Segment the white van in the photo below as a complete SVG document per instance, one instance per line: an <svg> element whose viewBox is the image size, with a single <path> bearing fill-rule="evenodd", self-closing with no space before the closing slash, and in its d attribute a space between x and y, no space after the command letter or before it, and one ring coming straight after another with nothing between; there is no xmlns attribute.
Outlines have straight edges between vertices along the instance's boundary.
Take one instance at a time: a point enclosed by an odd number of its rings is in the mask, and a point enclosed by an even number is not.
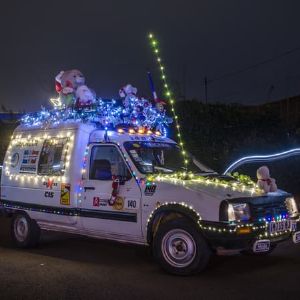
<svg viewBox="0 0 300 300"><path fill-rule="evenodd" d="M12 217L11 233L14 243L19 247L31 247L38 244L41 229L79 234L98 238L151 246L155 257L166 271L176 274L185 275L202 271L207 264L212 253L243 252L258 254L270 253L279 242L292 238L296 244L300 241L300 230L298 209L294 198L288 193L281 191L275 193L263 194L253 186L248 186L228 176L220 176L191 157L188 168L191 173L185 172L181 162L182 158L179 148L174 141L157 133L132 128L111 130L100 130L94 125L81 122L70 121L46 126L37 125L33 126L20 125L14 132L4 160L1 181L1 197L0 204L7 214Z"/></svg>

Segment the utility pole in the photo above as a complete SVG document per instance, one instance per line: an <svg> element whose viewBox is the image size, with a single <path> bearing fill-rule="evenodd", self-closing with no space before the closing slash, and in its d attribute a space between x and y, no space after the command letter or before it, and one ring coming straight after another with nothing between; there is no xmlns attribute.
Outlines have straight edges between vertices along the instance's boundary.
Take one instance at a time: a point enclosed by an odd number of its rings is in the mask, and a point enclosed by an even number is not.
<svg viewBox="0 0 300 300"><path fill-rule="evenodd" d="M206 75L204 79L205 94L205 102L207 105L208 101L208 81Z"/></svg>
<svg viewBox="0 0 300 300"><path fill-rule="evenodd" d="M273 84L268 88L267 99L267 103L270 103L272 99L271 97L273 92L275 88Z"/></svg>

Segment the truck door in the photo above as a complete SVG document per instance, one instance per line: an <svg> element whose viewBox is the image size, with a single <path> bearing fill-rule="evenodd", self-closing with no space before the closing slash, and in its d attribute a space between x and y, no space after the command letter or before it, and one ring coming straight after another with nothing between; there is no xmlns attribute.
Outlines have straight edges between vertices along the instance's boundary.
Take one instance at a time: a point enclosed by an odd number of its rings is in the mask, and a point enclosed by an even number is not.
<svg viewBox="0 0 300 300"><path fill-rule="evenodd" d="M83 228L87 231L121 240L141 240L142 236L141 219L141 191L139 186L129 170L128 166L125 161L122 154L117 146L113 144L107 144L103 145L95 144L90 146L86 178L83 182L83 195L80 212Z"/></svg>

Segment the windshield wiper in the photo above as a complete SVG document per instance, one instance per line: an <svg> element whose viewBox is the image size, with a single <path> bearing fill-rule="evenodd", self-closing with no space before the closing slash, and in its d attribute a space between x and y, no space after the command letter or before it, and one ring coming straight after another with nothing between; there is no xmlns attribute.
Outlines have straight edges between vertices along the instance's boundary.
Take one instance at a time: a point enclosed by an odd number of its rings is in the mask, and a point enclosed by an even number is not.
<svg viewBox="0 0 300 300"><path fill-rule="evenodd" d="M160 171L158 170L163 171L166 173L173 173L174 171L170 169L164 168L165 167L154 166L154 169Z"/></svg>

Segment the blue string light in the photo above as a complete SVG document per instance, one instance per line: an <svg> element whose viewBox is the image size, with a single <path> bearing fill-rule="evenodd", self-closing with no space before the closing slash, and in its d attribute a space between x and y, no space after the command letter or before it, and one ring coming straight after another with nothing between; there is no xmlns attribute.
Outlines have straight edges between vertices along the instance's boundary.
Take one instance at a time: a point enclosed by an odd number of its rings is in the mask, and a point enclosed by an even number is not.
<svg viewBox="0 0 300 300"><path fill-rule="evenodd" d="M91 106L79 109L74 107L60 108L55 108L47 111L44 107L41 111L25 115L21 120L21 124L28 126L39 126L51 124L56 125L65 122L75 122L94 123L99 127L106 130L111 129L115 129L119 127L132 127L136 129L142 127L146 129L159 131L163 137L167 135L167 128L170 123L172 123L172 118L168 117L164 111L159 111L153 106L151 102L146 99L133 96L126 105L117 105L117 103L114 99L110 100L105 100L99 99Z"/></svg>

